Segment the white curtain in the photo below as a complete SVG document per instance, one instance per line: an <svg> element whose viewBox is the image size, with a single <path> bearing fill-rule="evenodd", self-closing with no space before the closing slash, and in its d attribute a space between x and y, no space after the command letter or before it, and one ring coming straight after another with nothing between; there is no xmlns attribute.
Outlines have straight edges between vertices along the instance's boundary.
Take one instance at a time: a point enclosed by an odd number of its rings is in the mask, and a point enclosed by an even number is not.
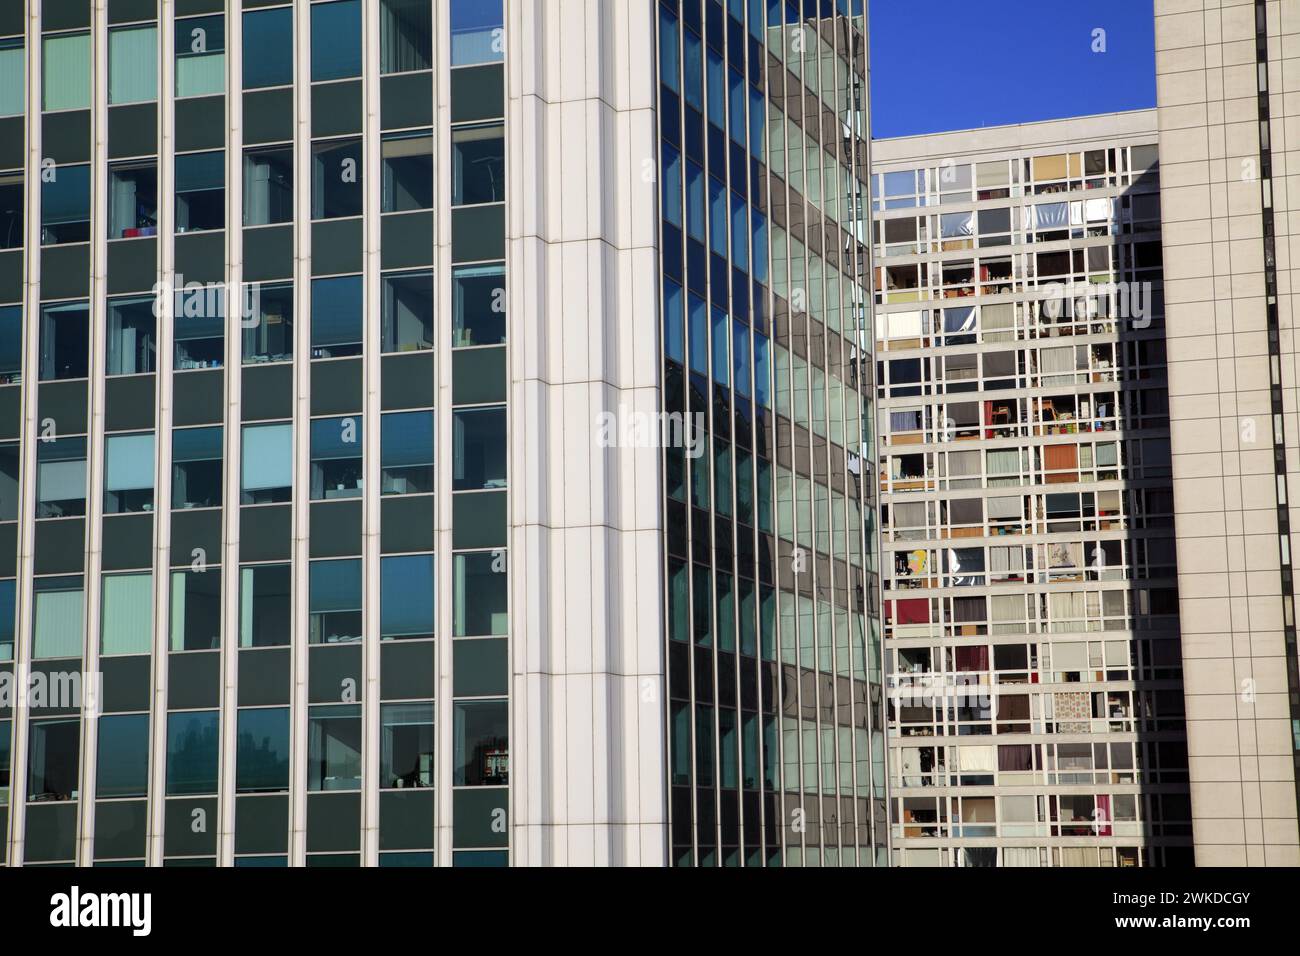
<svg viewBox="0 0 1300 956"><path fill-rule="evenodd" d="M77 590L39 592L35 594L34 658L80 657L83 650L83 591Z"/></svg>
<svg viewBox="0 0 1300 956"><path fill-rule="evenodd" d="M1024 848L1008 847L1003 849L1003 867L1038 867L1040 863L1040 856L1038 848L1032 847Z"/></svg>
<svg viewBox="0 0 1300 956"><path fill-rule="evenodd" d="M109 36L109 103L116 104L150 101L156 99L156 65L158 56L156 27L150 26L136 28L111 30Z"/></svg>
<svg viewBox="0 0 1300 956"><path fill-rule="evenodd" d="M45 110L83 109L89 108L91 85L91 48L89 33L55 36L44 39L43 54L44 87L43 100Z"/></svg>
<svg viewBox="0 0 1300 956"><path fill-rule="evenodd" d="M16 46L0 46L0 117L21 115L25 108L25 51L20 40Z"/></svg>
<svg viewBox="0 0 1300 956"><path fill-rule="evenodd" d="M148 574L109 575L103 579L103 612L101 641L102 653L106 655L127 654L148 654L152 647L152 576Z"/></svg>

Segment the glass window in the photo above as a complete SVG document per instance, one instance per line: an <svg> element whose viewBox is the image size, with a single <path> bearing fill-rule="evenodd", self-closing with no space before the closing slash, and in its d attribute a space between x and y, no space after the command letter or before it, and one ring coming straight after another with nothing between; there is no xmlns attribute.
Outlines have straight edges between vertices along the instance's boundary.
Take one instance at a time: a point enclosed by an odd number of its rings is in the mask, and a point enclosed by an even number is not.
<svg viewBox="0 0 1300 956"><path fill-rule="evenodd" d="M25 240L24 225L24 178L21 170L16 172L0 173L0 249L9 249L22 248ZM6 344L0 335L0 359L6 354ZM0 83L0 96L3 96L3 87Z"/></svg>
<svg viewBox="0 0 1300 956"><path fill-rule="evenodd" d="M44 78L43 89L43 109L47 111L89 108L91 89L91 44L89 32L45 37L43 41L42 61Z"/></svg>
<svg viewBox="0 0 1300 956"><path fill-rule="evenodd" d="M30 721L29 728L28 780L27 797L30 802L64 801L77 799L80 744L80 719L73 717Z"/></svg>
<svg viewBox="0 0 1300 956"><path fill-rule="evenodd" d="M702 42L698 34L688 29L684 31L683 72L685 87L685 99L688 105L699 111L703 111Z"/></svg>
<svg viewBox="0 0 1300 956"><path fill-rule="evenodd" d="M292 493L292 424L278 424L245 426L242 432L241 479L241 504L255 504L290 501Z"/></svg>
<svg viewBox="0 0 1300 956"><path fill-rule="evenodd" d="M381 765L380 788L425 788L433 786L434 772L434 703L413 703L387 704L381 705Z"/></svg>
<svg viewBox="0 0 1300 956"><path fill-rule="evenodd" d="M152 511L154 494L154 433L107 436L104 485L105 489L104 508L106 514Z"/></svg>
<svg viewBox="0 0 1300 956"><path fill-rule="evenodd" d="M290 6L275 9L243 12L243 88L250 89L290 85L293 81L293 11Z"/></svg>
<svg viewBox="0 0 1300 956"><path fill-rule="evenodd" d="M103 798L143 797L147 795L150 743L148 714L131 714L127 715L107 715L97 718L97 732L96 797Z"/></svg>
<svg viewBox="0 0 1300 956"><path fill-rule="evenodd" d="M41 244L46 245L86 242L90 237L90 178L88 165L56 166L44 172L41 183Z"/></svg>
<svg viewBox="0 0 1300 956"><path fill-rule="evenodd" d="M308 791L342 791L359 790L361 785L361 747L362 731L361 708L358 704L309 707Z"/></svg>
<svg viewBox="0 0 1300 956"><path fill-rule="evenodd" d="M240 572L240 647L284 646L290 644L292 614L291 601L291 565L287 564L244 566Z"/></svg>
<svg viewBox="0 0 1300 956"><path fill-rule="evenodd" d="M175 160L176 180L176 233L182 233L225 228L225 152L216 151L178 155Z"/></svg>
<svg viewBox="0 0 1300 956"><path fill-rule="evenodd" d="M86 494L86 439L82 437L64 437L37 444L37 518L52 518L84 515Z"/></svg>
<svg viewBox="0 0 1300 956"><path fill-rule="evenodd" d="M153 599L152 576L149 572L142 574L104 575L102 585L101 653L107 655L148 654L152 648L153 624Z"/></svg>
<svg viewBox="0 0 1300 956"><path fill-rule="evenodd" d="M175 92L177 97L197 96L217 94L224 92L225 59L224 54L224 18L221 14L175 20ZM287 54L287 48L276 54L282 57Z"/></svg>
<svg viewBox="0 0 1300 956"><path fill-rule="evenodd" d="M172 433L173 478L172 483L172 508L177 509L220 507L222 503L223 479L223 430L222 425L202 428L178 429Z"/></svg>
<svg viewBox="0 0 1300 956"><path fill-rule="evenodd" d="M505 200L504 127L502 123L455 128L452 132L452 154L453 166L452 205L457 206L501 202Z"/></svg>
<svg viewBox="0 0 1300 956"><path fill-rule="evenodd" d="M382 349L384 353L426 350L433 348L434 300L433 276L430 271L383 275L381 283L382 332Z"/></svg>
<svg viewBox="0 0 1300 956"><path fill-rule="evenodd" d="M167 722L166 795L212 794L217 792L219 741L219 711L200 711L169 713Z"/></svg>
<svg viewBox="0 0 1300 956"><path fill-rule="evenodd" d="M434 491L434 412L419 412L387 413L381 417L381 469L382 495L428 493Z"/></svg>
<svg viewBox="0 0 1300 956"><path fill-rule="evenodd" d="M341 0L341 2L319 3L311 5L311 81L330 80L360 76L362 59L361 40L362 36L361 5L359 0Z"/></svg>
<svg viewBox="0 0 1300 956"><path fill-rule="evenodd" d="M504 786L508 784L508 706L505 700L456 702L453 709L453 786Z"/></svg>
<svg viewBox="0 0 1300 956"><path fill-rule="evenodd" d="M220 648L221 608L221 572L219 568L209 566L202 570L172 571L171 580L170 626L170 647L172 651L211 650Z"/></svg>
<svg viewBox="0 0 1300 956"><path fill-rule="evenodd" d="M237 721L236 790L240 793L279 792L289 790L290 768L290 712L288 708L270 708L266 709L239 709Z"/></svg>
<svg viewBox="0 0 1300 956"><path fill-rule="evenodd" d="M185 287L176 289L174 296L173 323L173 367L178 370L222 367L224 360L224 336L226 307L224 286L220 284L187 283Z"/></svg>
<svg viewBox="0 0 1300 956"><path fill-rule="evenodd" d="M0 661L8 661L13 659L15 647L17 597L16 580L12 579L0 579Z"/></svg>
<svg viewBox="0 0 1300 956"><path fill-rule="evenodd" d="M504 407L458 410L453 415L453 490L492 489L506 487L506 411Z"/></svg>
<svg viewBox="0 0 1300 956"><path fill-rule="evenodd" d="M35 612L32 624L32 658L82 657L82 607L85 602L80 575L70 575L63 578L37 578L32 586L35 598Z"/></svg>
<svg viewBox="0 0 1300 956"><path fill-rule="evenodd" d="M430 554L385 557L381 558L381 640L393 640L431 638L435 635L435 557Z"/></svg>
<svg viewBox="0 0 1300 956"><path fill-rule="evenodd" d="M25 112L25 51L22 37L0 40L0 117L19 116Z"/></svg>
<svg viewBox="0 0 1300 956"><path fill-rule="evenodd" d="M292 361L294 344L293 323L293 283L251 285L247 290L247 319L242 322L243 360L245 364Z"/></svg>
<svg viewBox="0 0 1300 956"><path fill-rule="evenodd" d="M109 31L109 104L118 104L151 101L157 99L157 70L158 50L156 25L115 28Z"/></svg>
<svg viewBox="0 0 1300 956"><path fill-rule="evenodd" d="M18 514L20 501L19 494L19 479L21 467L22 453L18 442L0 442L0 521L16 521Z"/></svg>
<svg viewBox="0 0 1300 956"><path fill-rule="evenodd" d="M506 558L503 551L458 554L454 556L453 571L453 633L455 637L472 636L504 635L508 633L508 579Z"/></svg>
<svg viewBox="0 0 1300 956"><path fill-rule="evenodd" d="M311 424L311 500L321 500L358 497L362 494L363 478L363 439L362 418L358 416L315 420Z"/></svg>
<svg viewBox="0 0 1300 956"><path fill-rule="evenodd" d="M363 325L363 283L360 275L313 279L311 289L311 341L313 358L324 358L357 355L362 353Z"/></svg>
<svg viewBox="0 0 1300 956"><path fill-rule="evenodd" d="M434 176L433 171L433 137L429 131L384 134L381 145L381 212L386 213L429 209L433 207Z"/></svg>
<svg viewBox="0 0 1300 956"><path fill-rule="evenodd" d="M380 55L381 73L386 74L430 69L432 64L432 6L425 0L380 0Z"/></svg>
<svg viewBox="0 0 1300 956"><path fill-rule="evenodd" d="M89 307L86 301L53 305L46 305L41 307L40 381L85 378L89 374Z"/></svg>
<svg viewBox="0 0 1300 956"><path fill-rule="evenodd" d="M107 333L106 366L108 375L127 375L153 372L157 370L155 299L147 297L109 299L107 305Z"/></svg>
<svg viewBox="0 0 1300 956"><path fill-rule="evenodd" d="M453 270L452 294L453 300L453 346L495 345L505 342L507 332L506 319L507 301L504 263L458 267Z"/></svg>
<svg viewBox="0 0 1300 956"><path fill-rule="evenodd" d="M360 560L310 561L309 572L309 639L311 644L328 644L361 641L363 630L362 590L362 564Z"/></svg>
<svg viewBox="0 0 1300 956"><path fill-rule="evenodd" d="M244 156L244 226L254 226L290 222L293 218L293 150L290 146L270 149L246 149Z"/></svg>
<svg viewBox="0 0 1300 956"><path fill-rule="evenodd" d="M17 305L0 307L0 385L15 384L21 382L21 376L23 357L23 308ZM0 196L1 204L4 196Z"/></svg>
<svg viewBox="0 0 1300 956"><path fill-rule="evenodd" d="M313 164L312 218L316 220L359 216L362 212L361 176L362 172L361 139L347 139L316 143L312 145Z"/></svg>
<svg viewBox="0 0 1300 956"><path fill-rule="evenodd" d="M460 66L503 61L505 49L503 7L501 0L451 0L451 66Z"/></svg>

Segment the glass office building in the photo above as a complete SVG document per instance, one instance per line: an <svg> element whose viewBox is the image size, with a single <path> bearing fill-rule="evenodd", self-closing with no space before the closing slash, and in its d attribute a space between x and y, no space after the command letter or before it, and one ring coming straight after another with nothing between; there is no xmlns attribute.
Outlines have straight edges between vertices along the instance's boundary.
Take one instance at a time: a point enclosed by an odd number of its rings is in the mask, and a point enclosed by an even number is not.
<svg viewBox="0 0 1300 956"><path fill-rule="evenodd" d="M559 864L864 865L884 861L884 772L872 507L866 221L866 26L860 3L690 0L569 6L535 0L29 0L0 4L0 834L7 865L476 866Z"/></svg>
<svg viewBox="0 0 1300 956"><path fill-rule="evenodd" d="M872 186L885 656L887 679L892 862L905 866L1171 866L1191 863L1191 833L1171 478L1157 137L1154 110L876 141Z"/></svg>

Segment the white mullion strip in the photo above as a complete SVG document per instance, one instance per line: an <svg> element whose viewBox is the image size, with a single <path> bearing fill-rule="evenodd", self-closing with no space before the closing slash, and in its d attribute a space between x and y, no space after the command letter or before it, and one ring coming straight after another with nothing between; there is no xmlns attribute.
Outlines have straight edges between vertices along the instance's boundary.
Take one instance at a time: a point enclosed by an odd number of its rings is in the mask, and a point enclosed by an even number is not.
<svg viewBox="0 0 1300 956"><path fill-rule="evenodd" d="M306 791L308 747L308 650L307 641L309 533L309 455L311 350L310 346L311 208L312 157L311 146L310 2L299 0L294 4L295 34L295 158L294 223L296 251L294 265L294 446L293 503L291 657L292 661L291 732L291 780L289 865L305 866L307 796Z"/></svg>
<svg viewBox="0 0 1300 956"><path fill-rule="evenodd" d="M34 637L33 588L37 460L37 407L39 356L40 217L39 202L41 183L41 75L42 67L39 4L30 3L26 31L27 72L25 121L28 147L24 175L26 275L24 296L26 339L24 343L25 373L22 378L23 412L20 447L23 451L19 538L18 612L16 627L14 671L16 687L28 687ZM22 866L25 846L25 818L27 782L28 710L25 693L17 695L12 712L11 777L9 824L11 838L8 865Z"/></svg>
<svg viewBox="0 0 1300 956"><path fill-rule="evenodd" d="M444 598L436 600L435 782L435 858L437 866L452 866L452 786L453 776L452 635L452 510L451 483L453 459L452 438L452 359L449 317L445 323L435 322L435 363L437 380L435 392L435 499L436 517L435 566L437 594ZM435 208L448 210L445 216L435 211L435 316L451 317L452 301L450 280L452 259L450 198L452 185L449 152L435 152ZM450 28L448 4L439 1L433 9L433 56L434 150L450 150ZM517 4L506 5L510 16L517 17Z"/></svg>
<svg viewBox="0 0 1300 956"><path fill-rule="evenodd" d="M363 95L365 104L363 134L364 315L371 318L363 326L364 403L363 408L364 477L363 508L363 658L362 733L363 787L361 806L361 865L378 866L380 742L379 709L381 649L380 638L380 506L380 395L381 343L376 320L382 310L379 286L381 264L380 169L380 32L378 4L366 4L363 23Z"/></svg>
<svg viewBox="0 0 1300 956"><path fill-rule="evenodd" d="M241 419L243 280L242 247L243 178L242 173L242 9L227 10L226 24L226 248L227 270L225 335L226 435L238 435ZM238 534L236 530L233 554L227 554L223 570L223 597L231 604L223 621L220 735L219 818L217 865L233 866L236 799L238 635ZM228 441L227 446L237 449L227 462L230 472L226 484L227 516L232 515L237 529L239 510L238 499L229 497L238 490L239 442Z"/></svg>
<svg viewBox="0 0 1300 956"><path fill-rule="evenodd" d="M155 490L155 501L169 506L170 476L164 466L170 459L173 389L174 239L174 0L162 0L159 21L160 53L157 108L158 136L158 238L160 278L157 304L156 445L159 450L161 480ZM149 839L147 849L147 865L161 866L164 853L165 796L167 733L170 571L170 507L155 506L157 553L155 560L156 616L154 641L153 694L150 723L151 751L149 799ZM161 488L166 488L166 499L158 498ZM162 568L162 578L158 578L158 567Z"/></svg>
<svg viewBox="0 0 1300 956"><path fill-rule="evenodd" d="M86 639L82 670L81 804L77 859L80 866L91 866L93 859L94 799L96 774L98 689L95 676L99 671L100 608L102 595L102 527L105 432L104 412L106 372L106 350L97 346L105 340L105 287L107 243L107 147L108 47L106 0L96 0L92 10L92 209L89 291L90 376L88 385L90 453L87 540L89 545L85 559L85 593L87 598ZM87 688L95 688L92 707L91 700Z"/></svg>

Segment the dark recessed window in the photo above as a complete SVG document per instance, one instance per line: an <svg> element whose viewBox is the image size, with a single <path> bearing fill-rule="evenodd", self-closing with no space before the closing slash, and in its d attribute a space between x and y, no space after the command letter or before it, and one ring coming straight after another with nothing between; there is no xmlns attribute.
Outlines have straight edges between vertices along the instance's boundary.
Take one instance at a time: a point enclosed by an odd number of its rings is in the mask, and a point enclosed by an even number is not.
<svg viewBox="0 0 1300 956"><path fill-rule="evenodd" d="M453 346L495 345L506 342L506 293L504 264L455 267L453 271L452 293L453 315Z"/></svg>
<svg viewBox="0 0 1300 956"><path fill-rule="evenodd" d="M0 306L0 385L16 384L21 381L23 340L23 310L21 306Z"/></svg>
<svg viewBox="0 0 1300 956"><path fill-rule="evenodd" d="M363 435L361 416L346 417L314 420L311 424L311 500L321 500L360 497L362 492L363 470Z"/></svg>
<svg viewBox="0 0 1300 956"><path fill-rule="evenodd" d="M361 139L346 139L313 144L312 218L316 220L357 216L362 214L361 174L362 170Z"/></svg>
<svg viewBox="0 0 1300 956"><path fill-rule="evenodd" d="M293 11L290 6L268 10L243 12L243 88L250 89L289 85L293 83Z"/></svg>
<svg viewBox="0 0 1300 956"><path fill-rule="evenodd" d="M361 354L363 331L363 291L362 277L358 275L312 280L311 341L313 358L326 358Z"/></svg>
<svg viewBox="0 0 1300 956"><path fill-rule="evenodd" d="M290 361L293 356L293 283L251 285L247 294L248 316L243 323L243 360L245 364Z"/></svg>
<svg viewBox="0 0 1300 956"><path fill-rule="evenodd" d="M78 302L43 306L41 310L40 347L40 381L85 378L89 374L89 303Z"/></svg>
<svg viewBox="0 0 1300 956"><path fill-rule="evenodd" d="M361 751L362 729L361 708L357 705L317 706L309 708L308 771L308 791L342 791L359 790L361 786Z"/></svg>
<svg viewBox="0 0 1300 956"><path fill-rule="evenodd" d="M431 271L383 275L381 282L382 335L382 351L386 353L424 350L433 348L434 300L433 277Z"/></svg>
<svg viewBox="0 0 1300 956"><path fill-rule="evenodd" d="M60 437L53 440L39 442L37 448L37 518L79 516L85 514L86 482L86 439L82 437Z"/></svg>
<svg viewBox="0 0 1300 956"><path fill-rule="evenodd" d="M240 647L284 646L290 643L292 614L291 603L291 582L292 570L289 564L246 566L240 569Z"/></svg>
<svg viewBox="0 0 1300 956"><path fill-rule="evenodd" d="M401 703L381 705L381 745L380 788L426 788L433 786L434 772L434 703Z"/></svg>
<svg viewBox="0 0 1300 956"><path fill-rule="evenodd" d="M244 226L254 226L290 222L293 218L293 151L291 147L271 149L255 149L244 151Z"/></svg>
<svg viewBox="0 0 1300 956"><path fill-rule="evenodd" d="M177 509L219 507L222 503L223 475L223 426L212 427L180 429L173 431L172 452L173 470L172 493L172 508Z"/></svg>
<svg viewBox="0 0 1300 956"><path fill-rule="evenodd" d="M454 412L453 423L454 433L453 490L464 490L502 488L506 487L506 412L504 406L491 408L458 410Z"/></svg>
<svg viewBox="0 0 1300 956"><path fill-rule="evenodd" d="M30 802L65 801L77 799L80 741L80 718L73 717L48 720L32 720L29 725L29 744L27 795Z"/></svg>
<svg viewBox="0 0 1300 956"><path fill-rule="evenodd" d="M90 167L86 165L70 165L50 168L42 178L41 189L41 209L42 245L49 245L84 242L90 239Z"/></svg>
<svg viewBox="0 0 1300 956"><path fill-rule="evenodd" d="M173 334L174 369L181 370L221 367L224 362L224 337L226 308L224 287L218 284L186 283L184 287L176 289L174 297Z"/></svg>
<svg viewBox="0 0 1300 956"><path fill-rule="evenodd" d="M173 572L171 576L171 608L170 647L172 651L212 650L220 648L221 604L221 572L219 568L207 566L201 571L190 570Z"/></svg>
<svg viewBox="0 0 1300 956"><path fill-rule="evenodd" d="M380 0L380 57L381 73L386 74L430 69L432 58L432 5L425 0Z"/></svg>
<svg viewBox="0 0 1300 956"><path fill-rule="evenodd" d="M23 176L21 172L0 172L0 250L22 248L25 240L24 231L24 199Z"/></svg>
<svg viewBox="0 0 1300 956"><path fill-rule="evenodd" d="M341 0L337 2L311 4L311 81L332 80L360 76L361 72L362 53L361 49L362 29L360 0Z"/></svg>
<svg viewBox="0 0 1300 956"><path fill-rule="evenodd" d="M505 200L504 127L501 123L453 129L452 134L452 205L457 206L501 202Z"/></svg>
<svg viewBox="0 0 1300 956"><path fill-rule="evenodd" d="M433 170L433 137L426 131L383 135L381 147L382 180L381 197L381 213L429 209L433 206L434 175Z"/></svg>
<svg viewBox="0 0 1300 956"><path fill-rule="evenodd" d="M505 635L508 631L508 577L505 556L499 552L475 552L455 555L453 565L453 633L455 637Z"/></svg>
<svg viewBox="0 0 1300 956"><path fill-rule="evenodd" d="M509 778L508 705L504 700L490 701L456 702L453 707L453 786L506 786Z"/></svg>
<svg viewBox="0 0 1300 956"><path fill-rule="evenodd" d="M0 521L17 521L19 507L19 478L21 467L22 453L18 442L2 442L0 446ZM0 600L0 629L4 624L4 605Z"/></svg>
<svg viewBox="0 0 1300 956"><path fill-rule="evenodd" d="M17 598L16 579L0 579L0 662L13 660L15 647ZM5 745L6 728L0 725L0 747ZM0 793L8 786L6 777L0 780ZM7 772L7 765L1 768Z"/></svg>
<svg viewBox="0 0 1300 956"><path fill-rule="evenodd" d="M156 318L154 314L154 299L145 297L112 299L108 300L107 319L107 374L111 376L155 372L157 365L156 342Z"/></svg>
<svg viewBox="0 0 1300 956"><path fill-rule="evenodd" d="M179 155L175 159L176 181L176 233L223 229L225 221L225 152L217 151Z"/></svg>

